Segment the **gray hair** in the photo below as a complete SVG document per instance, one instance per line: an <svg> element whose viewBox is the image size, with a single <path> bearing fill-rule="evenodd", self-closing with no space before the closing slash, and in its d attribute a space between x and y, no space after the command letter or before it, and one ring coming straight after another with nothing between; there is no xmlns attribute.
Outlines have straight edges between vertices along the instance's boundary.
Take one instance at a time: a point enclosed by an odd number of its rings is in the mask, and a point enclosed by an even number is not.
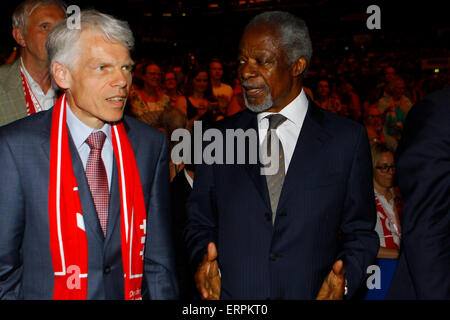
<svg viewBox="0 0 450 320"><path fill-rule="evenodd" d="M79 28L69 28L68 26L70 17L56 25L49 34L46 41L46 46L50 68L51 69L52 63L56 61L68 67L73 67L78 60L78 42L81 32L88 29L101 33L106 40L115 43L123 44L130 51L134 45L134 38L127 22L119 20L111 16L92 9L86 10L80 12L80 23Z"/></svg>
<svg viewBox="0 0 450 320"><path fill-rule="evenodd" d="M26 0L19 4L14 11L12 17L12 28L20 28L25 32L28 24L28 20L30 15L38 8L48 7L53 5L59 7L65 14L67 6L64 1L58 0Z"/></svg>
<svg viewBox="0 0 450 320"><path fill-rule="evenodd" d="M305 75L308 69L312 55L312 45L308 29L305 21L297 17L290 13L281 11L268 11L260 14L254 17L248 24L245 29L246 30L255 25L262 25L279 31L281 38L281 44L287 56L288 64L292 64L297 58L304 56L307 62L305 70L303 71L303 75Z"/></svg>

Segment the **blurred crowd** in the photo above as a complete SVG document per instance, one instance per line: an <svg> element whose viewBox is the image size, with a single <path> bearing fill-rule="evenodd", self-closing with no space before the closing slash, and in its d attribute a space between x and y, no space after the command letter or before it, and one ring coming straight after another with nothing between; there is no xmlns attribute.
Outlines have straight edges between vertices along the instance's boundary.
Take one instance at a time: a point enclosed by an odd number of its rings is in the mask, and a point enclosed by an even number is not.
<svg viewBox="0 0 450 320"><path fill-rule="evenodd" d="M320 56L313 57L310 69L305 78L303 89L310 99L322 108L361 123L365 126L371 143L386 143L394 152L398 144L406 117L411 107L418 101L429 93L449 85L449 76L448 69L421 69L421 57L440 57L449 55L448 49L422 49L415 53L400 52L350 54L346 57ZM133 77L133 85L128 101L127 112L141 120L166 132L170 141L170 132L179 127L190 128L195 120L202 120L207 123L212 123L234 114L246 108L241 85L237 76L237 63L233 61L224 61L218 58L204 59L185 59L179 56L178 63L167 62L169 60L156 61L145 58L137 59Z"/></svg>
<svg viewBox="0 0 450 320"><path fill-rule="evenodd" d="M448 64L441 67L431 67L425 63L425 59L450 57L450 50L445 48L422 48L412 52L408 50L370 52L366 50L358 52L337 53L330 49L322 48L313 57L303 83L303 89L311 102L337 115L349 118L365 126L372 150L373 181L377 212L376 230L380 238L379 259L397 259L400 245L402 200L395 182L395 166L394 155L403 132L406 118L412 106L429 93L448 86L450 81ZM125 109L126 113L164 132L167 136L169 150L175 145L171 140L172 133L179 128L191 129L195 121L202 121L204 128L246 109L244 93L237 74L238 61L214 57L200 57L188 52L185 56L169 56L165 59L156 60L139 52L134 52L133 80ZM16 50L5 60L0 72L0 85L9 90L0 91L0 117L0 126L31 114L29 103L40 107L36 112L51 108L58 93L53 91L44 44L46 35L51 27L36 31L34 27L42 24L33 16L30 20L27 33L18 31L22 26L16 26L12 36L21 47L21 57ZM194 165L169 162L173 196L179 200L174 205L175 232L177 251L183 257L177 262L181 264L178 269L186 273L179 276L186 297L192 297L196 295L191 272L187 265L186 250L182 235L185 224L185 204L191 190L194 177ZM48 10L47 14L60 11L55 23L63 18L63 12L55 4L41 8ZM31 46L37 38L38 50ZM13 87L8 83L17 80ZM11 98L15 93L19 98Z"/></svg>

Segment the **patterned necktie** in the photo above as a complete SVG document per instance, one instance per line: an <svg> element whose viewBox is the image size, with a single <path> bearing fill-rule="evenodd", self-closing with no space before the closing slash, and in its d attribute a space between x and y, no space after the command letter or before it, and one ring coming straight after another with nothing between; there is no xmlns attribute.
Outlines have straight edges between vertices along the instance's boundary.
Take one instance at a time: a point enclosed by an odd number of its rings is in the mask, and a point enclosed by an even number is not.
<svg viewBox="0 0 450 320"><path fill-rule="evenodd" d="M103 235L106 236L106 233L108 214L109 194L108 181L105 167L101 155L102 150L106 137L105 132L99 131L92 134L86 139L86 142L91 149L88 159L86 169L86 176L99 219Z"/></svg>
<svg viewBox="0 0 450 320"><path fill-rule="evenodd" d="M271 153L271 145L272 133L276 136L278 143L277 143L279 150L279 161L278 170L275 174L269 175L271 174L266 175L266 178L269 194L272 211L272 224L274 224L276 213L281 192L285 176L285 166L284 153L282 145L275 130L288 118L280 114L274 114L269 116L268 115L269 122L269 126L265 140L264 145L268 146L267 147L267 155L270 159Z"/></svg>

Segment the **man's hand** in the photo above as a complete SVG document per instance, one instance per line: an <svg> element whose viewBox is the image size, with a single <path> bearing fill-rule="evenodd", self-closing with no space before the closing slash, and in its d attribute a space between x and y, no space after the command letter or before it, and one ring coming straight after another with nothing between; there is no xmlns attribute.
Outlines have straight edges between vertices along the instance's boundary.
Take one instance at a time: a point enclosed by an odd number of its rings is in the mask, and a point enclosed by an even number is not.
<svg viewBox="0 0 450 320"><path fill-rule="evenodd" d="M220 296L221 286L221 279L219 275L219 271L217 259L217 250L215 245L212 241L208 245L208 252L204 255L203 260L198 269L195 275L195 280L197 288L201 295L201 298L207 300L219 300Z"/></svg>
<svg viewBox="0 0 450 320"><path fill-rule="evenodd" d="M344 295L345 283L345 269L342 260L337 260L334 264L332 269L327 277L323 283L318 295L316 299L319 300L342 300Z"/></svg>

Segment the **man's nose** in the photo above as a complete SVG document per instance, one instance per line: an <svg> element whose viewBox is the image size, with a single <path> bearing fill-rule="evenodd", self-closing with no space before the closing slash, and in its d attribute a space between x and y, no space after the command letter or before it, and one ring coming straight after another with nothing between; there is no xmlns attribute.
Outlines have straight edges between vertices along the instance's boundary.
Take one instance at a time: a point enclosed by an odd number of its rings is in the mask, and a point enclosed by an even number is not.
<svg viewBox="0 0 450 320"><path fill-rule="evenodd" d="M130 76L128 71L125 71L121 69L114 73L114 78L112 84L113 86L117 86L123 88L127 86Z"/></svg>
<svg viewBox="0 0 450 320"><path fill-rule="evenodd" d="M254 77L257 75L257 71L254 64L250 62L245 62L240 65L239 70L240 77L242 80L246 80L250 78Z"/></svg>

